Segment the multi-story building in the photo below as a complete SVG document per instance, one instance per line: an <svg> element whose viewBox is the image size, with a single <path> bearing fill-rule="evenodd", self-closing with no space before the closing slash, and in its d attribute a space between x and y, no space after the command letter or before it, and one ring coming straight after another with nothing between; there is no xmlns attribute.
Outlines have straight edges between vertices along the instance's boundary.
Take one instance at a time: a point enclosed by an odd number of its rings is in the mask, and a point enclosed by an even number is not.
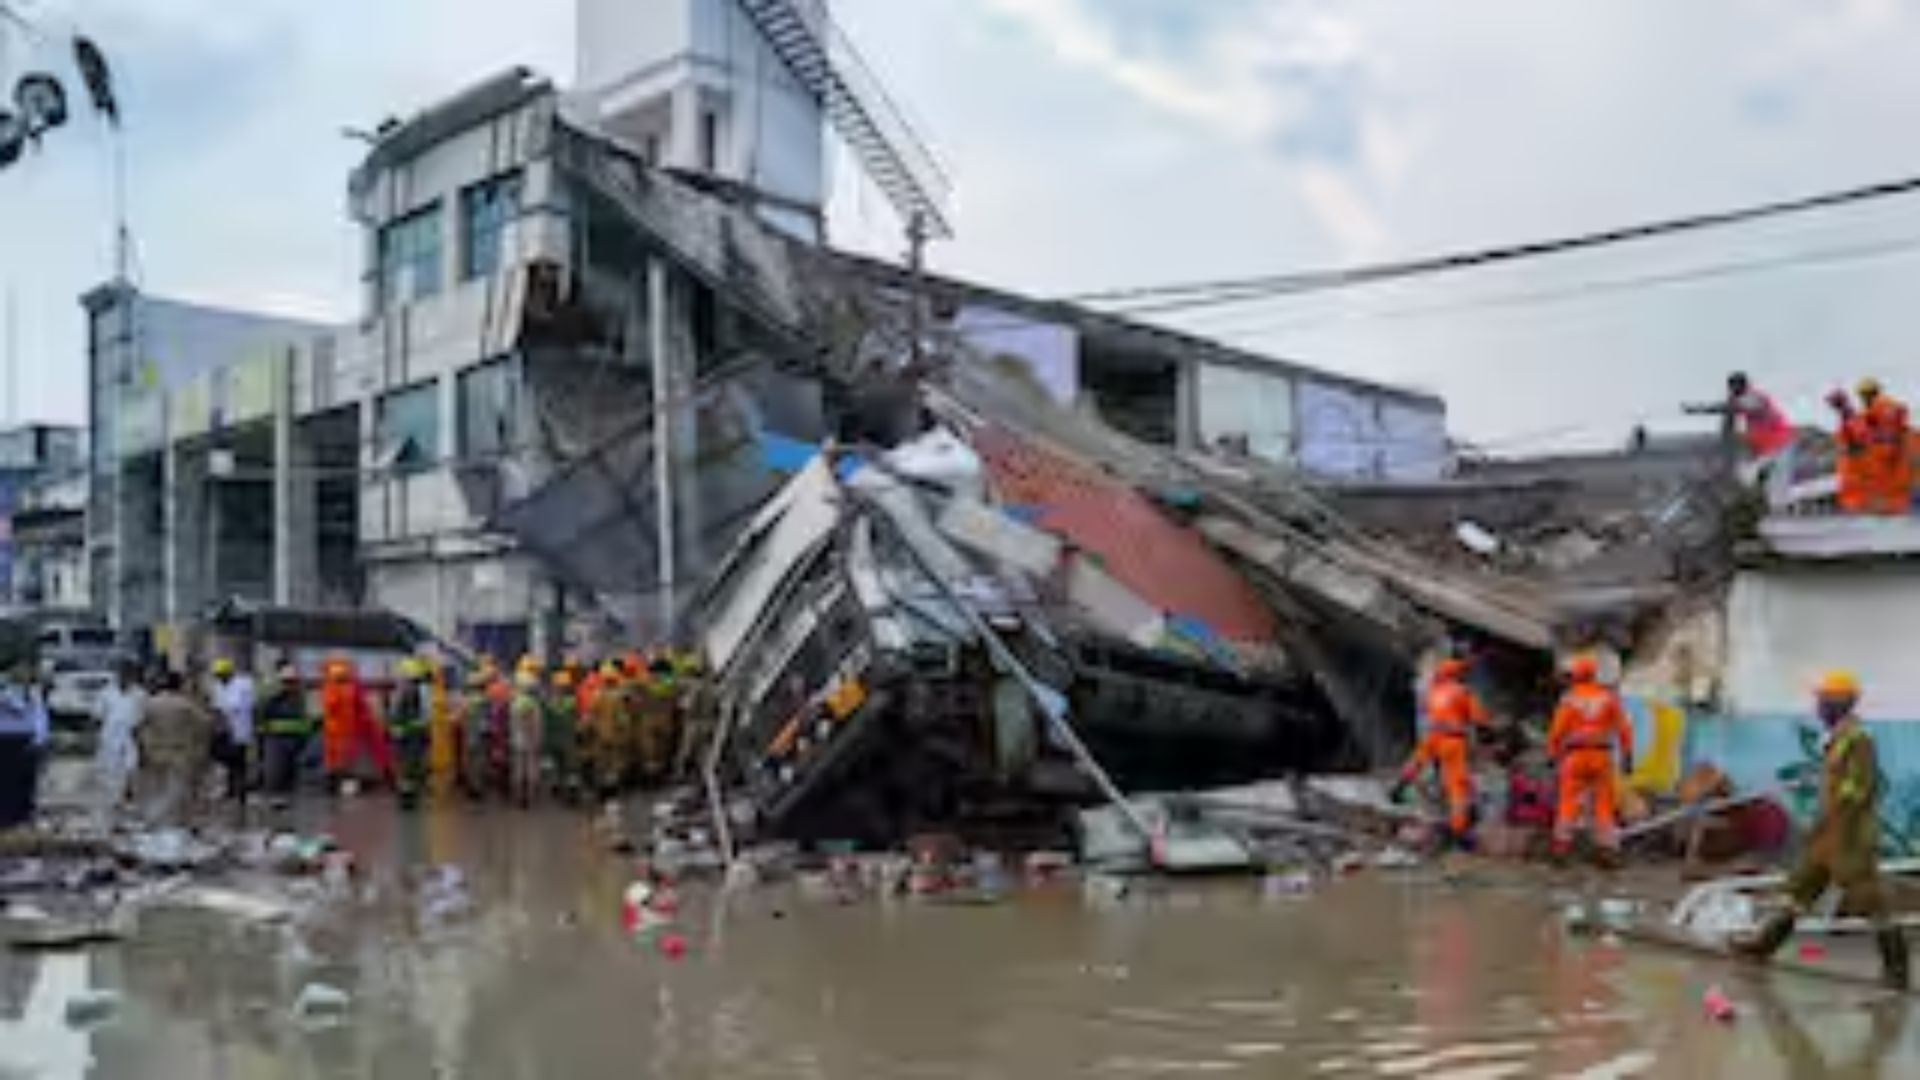
<svg viewBox="0 0 1920 1080"><path fill-rule="evenodd" d="M641 631L671 619L692 583L778 481L761 452L766 433L806 442L827 435L835 390L932 347L1023 362L1060 401L1091 403L1137 436L1189 446L1224 444L1311 471L1367 476L1437 475L1448 453L1439 399L1288 364L1088 311L942 279L924 279L820 245L823 124L848 87L823 91L794 35L831 32L821 5L730 0L585 0L579 92L563 92L525 71L507 72L383 130L349 183L351 212L364 231L363 303L352 325L330 328L186 308L112 284L89 295L95 399L90 542L99 602L125 626L183 621L232 594L300 605L361 601L396 608L443 633L503 654L548 641L584 610Z"/></svg>

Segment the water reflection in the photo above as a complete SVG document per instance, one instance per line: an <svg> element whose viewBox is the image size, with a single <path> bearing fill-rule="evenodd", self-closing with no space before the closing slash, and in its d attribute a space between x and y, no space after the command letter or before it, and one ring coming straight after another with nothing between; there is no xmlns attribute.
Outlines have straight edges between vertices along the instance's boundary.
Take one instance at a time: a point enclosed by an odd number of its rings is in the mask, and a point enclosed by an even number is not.
<svg viewBox="0 0 1920 1080"><path fill-rule="evenodd" d="M88 956L0 956L0 1073L58 1077L568 1076L893 1077L1251 1076L1899 1076L1920 1068L1903 1007L1874 1011L1793 997L1785 985L1755 980L1751 1019L1726 1028L1699 1019L1698 994L1711 973L1687 958L1565 938L1534 897L1356 878L1297 901L1263 904L1253 883L1144 888L1123 902L1088 905L1077 887L1019 895L996 907L807 902L782 889L688 896L683 918L694 952L677 964L621 934L617 906L632 860L603 850L587 820L575 814L439 811L405 817L371 799L345 806L330 826L359 856L359 871L344 901L275 927L194 911L152 911L135 939ZM324 981L353 997L346 1024L312 1031L289 1013L307 983ZM114 1021L87 1034L65 1024L66 1001L90 985L124 991L128 1005ZM443 904L449 880L471 894L468 906Z"/></svg>

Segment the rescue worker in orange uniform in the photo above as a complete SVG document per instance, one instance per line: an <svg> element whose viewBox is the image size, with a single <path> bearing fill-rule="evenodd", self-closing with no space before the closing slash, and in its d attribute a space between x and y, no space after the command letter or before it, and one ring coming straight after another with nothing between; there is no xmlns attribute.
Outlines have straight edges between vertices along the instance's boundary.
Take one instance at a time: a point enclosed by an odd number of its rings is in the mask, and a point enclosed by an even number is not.
<svg viewBox="0 0 1920 1080"><path fill-rule="evenodd" d="M365 689L348 660L334 660L327 665L321 692L322 731L324 768L330 787L337 792L341 782L348 779L364 753L380 777L390 779L394 773L390 745L375 718Z"/></svg>
<svg viewBox="0 0 1920 1080"><path fill-rule="evenodd" d="M1449 657L1437 663L1425 697L1426 731L1402 771L1393 793L1397 800L1428 765L1436 768L1448 803L1448 829L1455 842L1464 845L1470 828L1473 791L1469 761L1474 733L1487 722L1487 712L1478 697L1464 681L1468 666L1465 660Z"/></svg>
<svg viewBox="0 0 1920 1080"><path fill-rule="evenodd" d="M1867 434L1864 420L1854 407L1846 391L1835 388L1826 399L1838 416L1834 437L1835 454L1836 502L1842 513L1863 513L1867 508L1866 470Z"/></svg>
<svg viewBox="0 0 1920 1080"><path fill-rule="evenodd" d="M1591 834L1595 845L1610 857L1619 847L1614 808L1616 776L1633 771L1633 735L1630 719L1616 692L1599 681L1597 661L1590 655L1575 656L1566 666L1570 685L1557 706L1548 735L1548 753L1558 764L1559 789L1552 848L1557 857L1568 854L1581 818L1582 799L1591 800Z"/></svg>
<svg viewBox="0 0 1920 1080"><path fill-rule="evenodd" d="M1866 443L1863 458L1866 501L1865 512L1884 515L1906 515L1910 509L1912 469L1908 451L1909 426L1907 409L1901 402L1884 393L1876 380L1869 378L1858 383L1857 392L1861 405L1860 415Z"/></svg>

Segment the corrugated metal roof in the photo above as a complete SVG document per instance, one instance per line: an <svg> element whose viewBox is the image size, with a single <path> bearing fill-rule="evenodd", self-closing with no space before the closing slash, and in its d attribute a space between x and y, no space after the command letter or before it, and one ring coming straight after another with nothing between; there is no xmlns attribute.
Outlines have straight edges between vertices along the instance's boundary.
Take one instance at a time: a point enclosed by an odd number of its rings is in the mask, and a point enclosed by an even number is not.
<svg viewBox="0 0 1920 1080"><path fill-rule="evenodd" d="M1213 552L1196 532L1170 520L1134 488L1086 464L1021 438L990 424L975 432L973 443L987 467L993 489L1002 503L1033 508L1037 524L1066 538L1081 550L1099 558L1108 574L1164 612L1197 620L1222 638L1238 643L1267 644L1275 638L1272 616L1250 584Z"/></svg>

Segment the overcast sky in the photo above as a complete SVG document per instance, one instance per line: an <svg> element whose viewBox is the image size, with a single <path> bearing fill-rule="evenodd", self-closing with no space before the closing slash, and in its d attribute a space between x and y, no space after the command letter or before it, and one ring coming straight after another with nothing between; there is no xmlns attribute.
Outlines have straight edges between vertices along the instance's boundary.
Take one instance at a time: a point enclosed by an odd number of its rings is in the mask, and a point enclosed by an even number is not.
<svg viewBox="0 0 1920 1080"><path fill-rule="evenodd" d="M1324 267L1526 240L1920 174L1920 6L1877 0L836 0L842 21L957 174L959 239L934 252L940 269L1046 295ZM1460 434L1518 451L1556 439L1617 440L1635 420L1671 423L1678 399L1713 395L1727 369L1745 366L1811 420L1826 386L1871 371L1920 398L1915 299L1920 277L1920 197L1753 228L1326 297L1240 306L1181 317L1184 325L1292 359L1443 392ZM508 64L525 63L567 79L574 64L571 0L35 0L23 6L52 29L83 25L115 60L129 117L132 204L146 286L159 293L331 319L351 317L360 247L344 215L344 180L360 149L338 131L410 111ZM110 149L96 123L81 119L0 178L0 284L17 298L22 416L76 420L84 414L84 357L77 295L110 268ZM837 199L835 232L860 247L884 241L893 226L875 195ZM14 35L0 67L16 71L49 48Z"/></svg>

